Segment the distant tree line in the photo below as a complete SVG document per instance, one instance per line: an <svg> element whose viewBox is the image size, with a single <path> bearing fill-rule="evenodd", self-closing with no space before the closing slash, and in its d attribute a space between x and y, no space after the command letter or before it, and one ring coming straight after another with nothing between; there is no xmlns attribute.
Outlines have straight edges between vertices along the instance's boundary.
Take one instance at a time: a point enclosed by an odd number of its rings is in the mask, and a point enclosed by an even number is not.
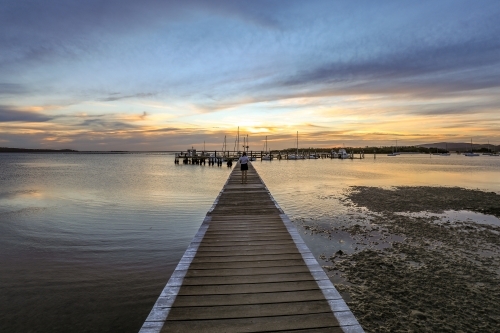
<svg viewBox="0 0 500 333"><path fill-rule="evenodd" d="M20 148L16 148L0 147L0 152L16 153L23 152L41 153L48 152L52 153L57 152L62 152L60 153L67 152L77 152L77 150L65 149L58 150L52 149L34 149Z"/></svg>
<svg viewBox="0 0 500 333"><path fill-rule="evenodd" d="M332 149L338 152L339 149L345 149L349 153L360 154L358 153L374 154L372 153L381 154L386 154L396 152L396 147L389 146L377 147L371 147L367 146L365 147L344 147L322 148L299 148L299 152L324 153L330 153ZM451 151L442 148L434 147L426 148L428 147L412 146L397 146L397 152L404 153L420 153L424 154L437 153L447 153ZM480 148L474 148L473 151L480 153L490 153L494 151L489 148L482 147ZM286 149L280 151L282 152L292 153L296 152L297 148L288 148Z"/></svg>

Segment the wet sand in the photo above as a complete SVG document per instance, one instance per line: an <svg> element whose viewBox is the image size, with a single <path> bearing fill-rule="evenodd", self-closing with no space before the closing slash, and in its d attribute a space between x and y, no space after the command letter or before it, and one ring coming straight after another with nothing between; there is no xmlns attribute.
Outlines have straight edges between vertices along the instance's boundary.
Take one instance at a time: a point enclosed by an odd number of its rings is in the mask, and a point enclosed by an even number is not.
<svg viewBox="0 0 500 333"><path fill-rule="evenodd" d="M310 232L324 235L333 240L338 234L347 234L353 241L351 253L340 251L320 256L329 275L337 287L344 295L349 306L367 332L497 332L500 324L500 226L476 223L470 220L446 221L430 213L442 213L448 210L466 210L500 217L500 195L493 192L445 187L400 187L389 189L374 187L350 187L342 201L355 214L349 223L330 228L323 226L304 226ZM424 214L409 214L417 212L429 212Z"/></svg>

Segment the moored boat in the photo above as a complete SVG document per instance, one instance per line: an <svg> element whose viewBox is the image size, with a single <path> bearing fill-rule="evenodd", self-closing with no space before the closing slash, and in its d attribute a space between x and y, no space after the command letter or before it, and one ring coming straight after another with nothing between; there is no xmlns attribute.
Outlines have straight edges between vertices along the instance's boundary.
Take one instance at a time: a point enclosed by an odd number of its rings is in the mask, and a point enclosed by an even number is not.
<svg viewBox="0 0 500 333"><path fill-rule="evenodd" d="M341 148L343 149L339 149L338 156L338 158L342 159L346 159L349 158L349 154L347 153L345 149Z"/></svg>

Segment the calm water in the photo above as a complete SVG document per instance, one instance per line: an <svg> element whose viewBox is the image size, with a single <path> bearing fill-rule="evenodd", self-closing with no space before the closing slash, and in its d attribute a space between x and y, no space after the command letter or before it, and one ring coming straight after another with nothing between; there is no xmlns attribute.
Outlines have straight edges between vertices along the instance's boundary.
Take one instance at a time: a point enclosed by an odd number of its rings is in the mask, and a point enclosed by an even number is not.
<svg viewBox="0 0 500 333"><path fill-rule="evenodd" d="M174 165L172 156L139 154L129 155L60 155L0 154L0 332L137 332L159 294L231 171L226 168Z"/></svg>
<svg viewBox="0 0 500 333"><path fill-rule="evenodd" d="M110 155L0 154L0 332L137 332L227 178L231 169L205 166L175 165L172 156L143 154ZM456 186L500 192L500 157L429 156L419 155L390 157L378 156L376 160L367 155L365 160L256 161L254 165L285 212L298 224L305 220L329 223L350 214L338 199L347 187L353 185L389 186L406 185L433 185ZM325 249L315 247L314 236L305 235L306 240L316 255Z"/></svg>
<svg viewBox="0 0 500 333"><path fill-rule="evenodd" d="M489 156L467 157L460 155L445 156L425 155L403 155L392 157L378 154L375 160L371 154L362 160L332 160L262 161L253 163L274 197L298 228L312 252L318 257L321 254L331 255L339 250L352 253L353 238L348 234L339 232L333 241L328 241L324 236L311 234L301 225L316 225L335 228L358 220L352 209L345 206L342 201L344 191L351 186L375 186L389 188L393 186L455 186L486 191L493 191L500 194L500 157Z"/></svg>

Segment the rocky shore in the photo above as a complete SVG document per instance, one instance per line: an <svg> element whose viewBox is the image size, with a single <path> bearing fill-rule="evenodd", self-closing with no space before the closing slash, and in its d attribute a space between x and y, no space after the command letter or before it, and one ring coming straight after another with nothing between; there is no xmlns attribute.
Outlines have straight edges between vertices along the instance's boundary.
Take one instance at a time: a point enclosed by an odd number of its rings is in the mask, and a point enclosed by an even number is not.
<svg viewBox="0 0 500 333"><path fill-rule="evenodd" d="M500 217L500 195L493 192L447 187L399 187L388 189L373 187L350 187L342 200L352 213L349 223L325 225L304 225L307 230L335 241L338 235L347 235L351 242L352 251L338 250L332 253L324 253L320 257L329 275L344 296L351 309L367 332L497 332L500 325L500 225L480 223L465 219L446 220L437 215L449 211L471 211Z"/></svg>

